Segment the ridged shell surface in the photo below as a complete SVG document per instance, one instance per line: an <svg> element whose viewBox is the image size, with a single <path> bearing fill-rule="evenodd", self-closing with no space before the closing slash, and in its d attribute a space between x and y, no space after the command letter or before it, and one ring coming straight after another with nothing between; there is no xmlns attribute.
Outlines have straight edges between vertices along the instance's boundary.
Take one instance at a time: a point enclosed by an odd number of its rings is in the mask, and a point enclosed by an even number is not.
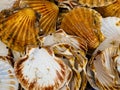
<svg viewBox="0 0 120 90"><path fill-rule="evenodd" d="M28 4L30 8L31 7L32 8L40 14L41 16L40 20L41 32L40 34L48 34L54 32L56 28L56 23L59 10L57 6L53 3L49 1L41 0L42 1L38 0L22 0L22 2Z"/></svg>
<svg viewBox="0 0 120 90"><path fill-rule="evenodd" d="M65 15L61 23L61 27L64 31L68 33L68 34L75 35L79 36L80 38L84 38L86 41L89 49L93 49L96 48L103 39L103 36L100 30L101 26L101 18L100 14L93 10L88 8L82 7L78 7L76 8L75 8Z"/></svg>
<svg viewBox="0 0 120 90"><path fill-rule="evenodd" d="M8 59L4 57L0 57L0 90L18 90L18 85L19 87L18 83L19 84L15 75L14 70L14 69L7 60Z"/></svg>
<svg viewBox="0 0 120 90"><path fill-rule="evenodd" d="M117 0L79 0L79 3L83 5L84 6L93 7L97 7L106 6L110 4L111 4Z"/></svg>
<svg viewBox="0 0 120 90"><path fill-rule="evenodd" d="M1 19L0 26L0 38L2 41L3 42L10 48L11 48L17 51L24 51L27 45L37 45L37 38L38 32L38 28L35 23L36 23L36 16L34 11L30 8L25 8L23 9L22 9L9 16L2 20Z"/></svg>
<svg viewBox="0 0 120 90"><path fill-rule="evenodd" d="M15 72L18 79L23 87L28 90L58 90L65 85L66 87L68 83L68 81L70 78L72 74L70 69L65 64L61 59L57 58L56 59L53 55L52 57L52 51L50 49L46 48L32 48L27 55L19 60L15 63Z"/></svg>

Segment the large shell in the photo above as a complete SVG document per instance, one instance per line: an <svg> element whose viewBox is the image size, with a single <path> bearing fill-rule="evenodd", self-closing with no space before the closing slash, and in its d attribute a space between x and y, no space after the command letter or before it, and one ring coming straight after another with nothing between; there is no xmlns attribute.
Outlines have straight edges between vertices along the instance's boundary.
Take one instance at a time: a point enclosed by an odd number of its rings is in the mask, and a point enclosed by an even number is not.
<svg viewBox="0 0 120 90"><path fill-rule="evenodd" d="M120 17L120 0L117 0L117 1L112 4L111 4L107 6L96 8L96 10L100 13L102 13L100 14L104 17L113 16Z"/></svg>
<svg viewBox="0 0 120 90"><path fill-rule="evenodd" d="M101 24L101 18L100 14L95 11L94 10L83 7L77 7L79 8L75 8L65 15L62 21L61 26L62 29L69 34L76 35L80 37L80 38L84 38L86 41L88 45L89 50L90 49L92 49L96 48L103 39L103 37L100 30Z"/></svg>
<svg viewBox="0 0 120 90"><path fill-rule="evenodd" d="M32 9L28 8L23 8L25 9L20 10L17 12L16 12L10 16L4 19L0 22L0 37L1 39L8 47L18 51L22 51L25 50L26 46L29 45L36 45L38 44L37 39L38 33L38 29L36 25L36 15L34 11Z"/></svg>
<svg viewBox="0 0 120 90"><path fill-rule="evenodd" d="M65 64L61 59L54 56L52 50L48 47L44 48L33 48L29 50L26 56L22 58L18 61L15 64L15 72L18 79L23 87L28 90L57 90L64 86L64 84L67 88L68 86L69 80L71 79L72 73L70 69Z"/></svg>
<svg viewBox="0 0 120 90"><path fill-rule="evenodd" d="M57 44L53 46L52 45L53 51L54 51L56 56L59 57L61 57L66 64L67 65L72 69L73 73L72 79L71 80L69 84L70 90L84 90L87 82L86 75L86 70L85 72L87 61L86 57L84 55L83 56L81 52L78 52L80 51L73 48L73 47L68 44Z"/></svg>
<svg viewBox="0 0 120 90"><path fill-rule="evenodd" d="M104 50L100 52L96 53L96 55L94 55L88 65L87 71L88 75L88 79L90 83L95 89L102 90L120 90L120 49L119 45L118 47L110 46L112 47L107 48Z"/></svg>
<svg viewBox="0 0 120 90"><path fill-rule="evenodd" d="M48 34L56 30L56 23L59 10L57 6L53 3L49 1L41 0L22 0L23 3L26 3L32 8L39 13L40 13L41 17L40 19L41 33L39 34Z"/></svg>
<svg viewBox="0 0 120 90"><path fill-rule="evenodd" d="M77 49L81 50L82 51L84 52L82 53L86 53L87 51L87 43L84 41L85 40L76 36L68 35L61 29L57 30L56 32L52 33L49 35L42 37L44 36L40 37L40 41L42 46L51 46L55 44L64 43L65 45L65 43L70 45Z"/></svg>
<svg viewBox="0 0 120 90"><path fill-rule="evenodd" d="M110 4L111 4L117 0L79 0L79 3L83 5L84 6L93 7L97 7L106 6Z"/></svg>
<svg viewBox="0 0 120 90"><path fill-rule="evenodd" d="M113 46L119 46L120 42L120 18L114 17L106 17L108 18L103 18L102 21L102 25L101 30L103 33L105 37L105 39L95 51L94 53L95 53L100 50L100 51L103 50L108 47Z"/></svg>
<svg viewBox="0 0 120 90"><path fill-rule="evenodd" d="M15 76L14 69L13 68L7 60L9 60L5 57L0 57L0 90L18 90L18 82Z"/></svg>

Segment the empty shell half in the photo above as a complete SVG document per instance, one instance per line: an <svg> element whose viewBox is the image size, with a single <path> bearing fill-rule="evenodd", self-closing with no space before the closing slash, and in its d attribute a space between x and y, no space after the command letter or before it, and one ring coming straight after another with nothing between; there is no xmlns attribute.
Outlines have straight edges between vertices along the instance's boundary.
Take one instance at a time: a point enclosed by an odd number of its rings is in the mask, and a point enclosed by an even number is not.
<svg viewBox="0 0 120 90"><path fill-rule="evenodd" d="M114 2L114 3L107 6L96 8L96 10L100 13L101 13L102 16L105 17L113 16L120 17L120 0L116 0L116 2Z"/></svg>
<svg viewBox="0 0 120 90"><path fill-rule="evenodd" d="M36 45L38 44L37 40L38 32L38 28L36 24L36 15L34 11L30 8L24 8L16 12L2 20L1 19L0 26L0 38L2 41L3 42L10 48L14 49L12 50L20 51L24 51L27 45Z"/></svg>
<svg viewBox="0 0 120 90"><path fill-rule="evenodd" d="M68 34L75 35L79 36L81 38L85 39L85 40L87 43L89 49L95 49L103 39L103 36L100 30L101 26L101 18L100 14L93 10L88 8L82 7L78 7L76 8L75 8L65 15L61 23L61 27L64 31L68 33Z"/></svg>
<svg viewBox="0 0 120 90"><path fill-rule="evenodd" d="M93 7L97 7L106 6L110 4L111 4L117 0L79 0L79 3L83 5L84 6Z"/></svg>
<svg viewBox="0 0 120 90"><path fill-rule="evenodd" d="M56 29L56 23L59 10L59 8L53 3L49 1L41 0L23 0L20 2L28 4L29 6L30 7L34 9L36 11L41 15L40 22L41 29L40 34L49 34L55 31Z"/></svg>
<svg viewBox="0 0 120 90"><path fill-rule="evenodd" d="M68 44L54 44L56 45L52 46L54 52L56 56L62 58L62 59L66 64L67 65L72 69L73 73L72 79L70 81L69 86L70 90L84 90L86 86L87 81L86 76L86 68L87 60L85 56L81 54L83 53L79 52L80 51L73 48L73 47Z"/></svg>
<svg viewBox="0 0 120 90"><path fill-rule="evenodd" d="M104 49L104 50L97 53L93 56L88 65L87 69L88 81L90 82L91 86L95 88L95 89L102 90L119 90L120 88L120 48L118 45L117 47L111 46L111 47Z"/></svg>
<svg viewBox="0 0 120 90"><path fill-rule="evenodd" d="M17 61L16 60L15 67L15 72L17 77L21 84L24 88L24 89L31 90L57 90L61 88L65 85L67 88L68 86L69 80L71 79L72 73L70 68L66 65L65 64L62 60L62 59L55 57L51 49L47 47L45 48L33 48L29 50L26 56Z"/></svg>
<svg viewBox="0 0 120 90"><path fill-rule="evenodd" d="M106 48L110 47L111 46L119 46L120 42L120 38L119 40L120 36L120 18L114 17L106 17L108 18L103 18L102 21L102 25L101 30L105 37L105 39L95 51L94 53L95 53L100 50L100 51L105 49Z"/></svg>
<svg viewBox="0 0 120 90"><path fill-rule="evenodd" d="M15 75L14 70L14 69L7 60L9 60L5 57L0 57L0 89L3 90L18 90L18 84L19 84Z"/></svg>
<svg viewBox="0 0 120 90"><path fill-rule="evenodd" d="M56 32L52 33L49 35L45 36L41 36L39 39L41 43L42 46L51 46L55 44L60 44L61 43L68 44L75 48L80 50L84 52L82 53L86 53L87 51L87 44L85 40L76 36L66 34L62 29L57 30Z"/></svg>

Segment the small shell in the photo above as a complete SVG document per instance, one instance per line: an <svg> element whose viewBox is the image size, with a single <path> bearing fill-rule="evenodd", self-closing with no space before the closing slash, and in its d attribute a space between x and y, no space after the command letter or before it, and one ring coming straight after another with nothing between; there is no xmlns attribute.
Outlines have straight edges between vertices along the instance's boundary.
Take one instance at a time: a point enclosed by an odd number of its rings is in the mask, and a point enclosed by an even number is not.
<svg viewBox="0 0 120 90"><path fill-rule="evenodd" d="M117 0L117 1L112 4L111 4L107 6L96 8L96 10L100 13L101 13L102 16L105 17L113 16L120 17L120 0Z"/></svg>
<svg viewBox="0 0 120 90"><path fill-rule="evenodd" d="M85 40L76 36L68 35L61 29L57 30L56 32L52 33L51 34L44 37L40 37L40 41L43 47L44 46L51 46L55 44L63 43L66 44L64 43L71 45L71 46L84 52L85 54L87 51L87 43L84 41Z"/></svg>
<svg viewBox="0 0 120 90"><path fill-rule="evenodd" d="M40 13L41 17L40 19L41 33L39 34L49 34L56 30L56 23L59 10L59 8L53 3L49 1L41 0L42 1L38 0L22 0L22 2L26 3L32 8L39 13Z"/></svg>
<svg viewBox="0 0 120 90"><path fill-rule="evenodd" d="M10 16L4 19L0 22L0 37L1 39L8 47L18 51L24 51L27 45L36 45L38 44L37 39L38 33L38 29L35 24L36 20L36 16L34 11L32 9L28 8L23 8L25 9L20 10L17 12L16 12Z"/></svg>
<svg viewBox="0 0 120 90"><path fill-rule="evenodd" d="M111 4L117 0L79 0L79 3L83 5L84 6L93 7L97 7L106 6L110 4Z"/></svg>
<svg viewBox="0 0 120 90"><path fill-rule="evenodd" d="M49 47L45 47L47 48L33 48L30 50L28 52L26 56L17 61L16 60L15 67L15 72L18 79L23 87L28 90L58 90L65 85L66 85L66 87L69 82L70 77L72 76L72 72L71 71L60 58L55 57L52 51Z"/></svg>
<svg viewBox="0 0 120 90"><path fill-rule="evenodd" d="M12 7L16 0L3 0L1 1L0 2L0 11L6 9L8 9Z"/></svg>
<svg viewBox="0 0 120 90"><path fill-rule="evenodd" d="M80 38L84 38L86 41L88 45L88 48L91 49L95 49L103 39L103 36L100 30L101 24L101 18L100 14L95 11L94 10L83 7L77 7L79 8L75 8L65 15L62 21L61 26L62 29L69 34L74 35L76 35L80 37Z"/></svg>
<svg viewBox="0 0 120 90"><path fill-rule="evenodd" d="M101 30L105 37L105 39L95 51L94 53L96 53L98 51L104 50L104 49L109 47L112 46L119 46L120 42L120 18L114 17L106 17L108 18L103 18L102 21L102 25Z"/></svg>
<svg viewBox="0 0 120 90"><path fill-rule="evenodd" d="M119 72L120 68L119 70L120 65L119 60L120 62L120 49L119 45L118 47L110 46L112 47L107 48L104 50L95 54L92 58L88 65L87 69L88 77L88 81L90 82L91 86L98 90L120 90L120 70Z"/></svg>
<svg viewBox="0 0 120 90"><path fill-rule="evenodd" d="M0 57L0 90L18 90L18 82L15 76L14 69L13 68L7 60L8 59L4 57Z"/></svg>

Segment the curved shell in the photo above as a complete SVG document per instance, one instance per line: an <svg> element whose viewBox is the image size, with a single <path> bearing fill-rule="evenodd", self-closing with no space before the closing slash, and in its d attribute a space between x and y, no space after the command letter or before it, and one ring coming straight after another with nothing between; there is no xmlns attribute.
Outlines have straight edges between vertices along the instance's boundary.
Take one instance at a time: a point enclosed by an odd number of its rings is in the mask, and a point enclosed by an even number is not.
<svg viewBox="0 0 120 90"><path fill-rule="evenodd" d="M75 8L65 15L62 21L61 26L62 29L69 34L74 35L76 35L80 37L80 38L84 38L86 41L88 45L89 50L90 49L92 49L96 48L103 39L103 36L100 30L101 24L101 18L100 14L95 11L94 10L83 7L77 7L79 8Z"/></svg>
<svg viewBox="0 0 120 90"><path fill-rule="evenodd" d="M116 2L114 2L114 3L107 6L103 7L96 8L96 10L100 13L101 13L102 16L105 17L113 16L120 17L120 0L116 0Z"/></svg>
<svg viewBox="0 0 120 90"><path fill-rule="evenodd" d="M27 45L36 45L38 44L37 39L38 33L38 29L36 25L35 26L36 22L36 17L35 13L32 9L28 8L23 8L25 9L20 10L17 12L16 12L10 16L4 19L0 22L0 38L8 47L18 51L24 51Z"/></svg>
<svg viewBox="0 0 120 90"><path fill-rule="evenodd" d="M64 86L64 84L67 88L68 86L69 80L72 75L72 73L70 69L65 64L61 59L54 56L52 51L48 48L47 47L45 48L33 48L28 51L27 55L19 60L15 63L15 72L18 79L23 87L28 90L32 89L33 90L57 90Z"/></svg>
<svg viewBox="0 0 120 90"><path fill-rule="evenodd" d="M11 8L14 4L16 0L3 0L1 1L0 2L0 12L2 10Z"/></svg>
<svg viewBox="0 0 120 90"><path fill-rule="evenodd" d="M79 3L83 5L84 6L93 7L97 7L106 6L110 4L111 4L117 0L79 0Z"/></svg>
<svg viewBox="0 0 120 90"><path fill-rule="evenodd" d="M108 18L103 18L102 21L102 25L101 30L105 37L105 39L99 46L95 51L94 53L96 53L98 51L104 50L104 49L109 47L112 46L119 46L120 42L120 38L119 40L120 36L120 18L114 17L106 17Z"/></svg>
<svg viewBox="0 0 120 90"><path fill-rule="evenodd" d="M42 1L38 0L22 0L23 3L26 3L32 8L39 13L40 13L41 16L40 21L41 30L40 34L49 34L55 31L56 29L56 23L59 10L59 8L53 3L49 1L41 0Z"/></svg>
<svg viewBox="0 0 120 90"><path fill-rule="evenodd" d="M63 60L66 64L67 65L72 69L73 73L72 79L71 80L69 84L70 90L84 90L86 86L87 81L86 76L86 70L85 70L86 68L87 60L85 56L83 55L82 54L79 50L73 48L71 45L67 44L54 44L56 45L52 46L52 48L56 56L62 58ZM66 90L65 88L64 90Z"/></svg>
<svg viewBox="0 0 120 90"><path fill-rule="evenodd" d="M14 69L13 68L7 60L8 59L4 57L0 57L0 89L3 90L18 90L18 84L19 84L16 77L15 76Z"/></svg>
<svg viewBox="0 0 120 90"><path fill-rule="evenodd" d="M59 44L62 43L71 45L71 46L84 52L85 54L87 51L87 43L84 41L85 40L76 36L68 35L61 29L57 30L56 32L52 33L49 35L42 37L39 38L40 42L41 42L42 46L51 46L55 44Z"/></svg>
<svg viewBox="0 0 120 90"><path fill-rule="evenodd" d="M110 46L112 47L107 48L104 50L95 54L92 58L88 65L87 71L88 75L88 80L92 86L96 89L103 90L119 90L120 88L120 63L119 64L120 60L120 49L119 45L118 47Z"/></svg>

